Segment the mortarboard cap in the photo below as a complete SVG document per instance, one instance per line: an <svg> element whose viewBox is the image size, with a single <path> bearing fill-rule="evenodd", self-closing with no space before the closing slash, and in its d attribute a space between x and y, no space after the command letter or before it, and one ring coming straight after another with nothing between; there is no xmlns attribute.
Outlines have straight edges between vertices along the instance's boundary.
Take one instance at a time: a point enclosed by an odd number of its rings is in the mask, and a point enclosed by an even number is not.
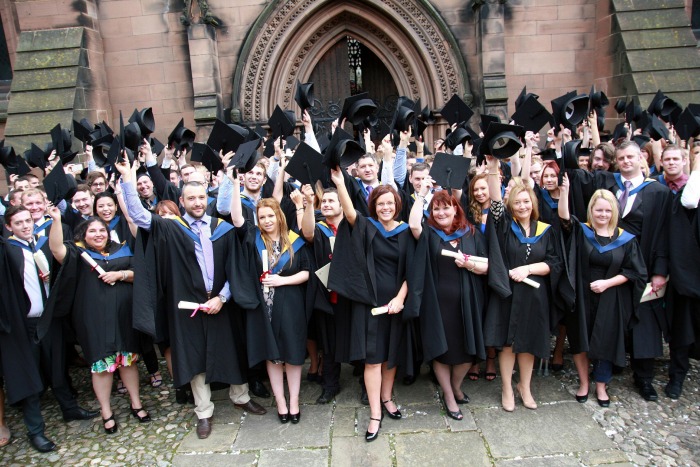
<svg viewBox="0 0 700 467"><path fill-rule="evenodd" d="M313 107L314 98L313 89L314 84L312 82L304 83L300 83L298 80L294 99L301 109L303 114L303 111L309 108Z"/></svg>
<svg viewBox="0 0 700 467"><path fill-rule="evenodd" d="M252 170L255 166L258 160L257 153L257 149L259 148L262 141L261 139L256 139L244 143L239 146L234 156L230 162L229 167L234 166L236 167L236 171L242 173L246 173Z"/></svg>
<svg viewBox="0 0 700 467"><path fill-rule="evenodd" d="M268 157L268 158L274 156L275 152L274 145L275 140L273 139L267 139L265 143L263 152L263 156Z"/></svg>
<svg viewBox="0 0 700 467"><path fill-rule="evenodd" d="M357 141L353 140L352 136L339 127L335 130L322 159L323 164L331 168L341 167L346 168L356 162L365 152Z"/></svg>
<svg viewBox="0 0 700 467"><path fill-rule="evenodd" d="M614 106L615 110L618 114L621 114L625 112L625 109L627 105L626 100L622 99L618 99L615 104Z"/></svg>
<svg viewBox="0 0 700 467"><path fill-rule="evenodd" d="M165 146L165 145L156 138L152 136L148 137L148 141L151 147L153 154L158 155L164 150Z"/></svg>
<svg viewBox="0 0 700 467"><path fill-rule="evenodd" d="M62 162L65 164L71 162L78 153L75 151L71 152L72 140L71 132L66 129L62 129L60 123L51 130L52 148L56 150L56 155L61 158ZM51 152L51 149L46 152Z"/></svg>
<svg viewBox="0 0 700 467"><path fill-rule="evenodd" d="M468 173L471 159L445 153L436 153L433 163L430 170L429 174L435 181L440 186L447 189L453 188L460 189L464 182Z"/></svg>
<svg viewBox="0 0 700 467"><path fill-rule="evenodd" d="M660 90L658 90L651 102L647 110L650 114L655 115L667 122L670 120L670 116L677 107L680 107L678 103L668 97Z"/></svg>
<svg viewBox="0 0 700 467"><path fill-rule="evenodd" d="M151 107L140 110L140 111L136 108L129 119L129 123L136 123L138 126L143 137L145 137L149 135L155 131L155 121Z"/></svg>
<svg viewBox="0 0 700 467"><path fill-rule="evenodd" d="M609 104L609 100L603 91L595 91L595 87L596 86L592 85L589 95L589 107L588 112L595 110L597 114L604 113L604 108Z"/></svg>
<svg viewBox="0 0 700 467"><path fill-rule="evenodd" d="M578 157L582 149L581 148L582 140L578 139L576 140L569 141L562 146L561 154L562 156L561 158L557 159L560 169L575 169L579 168L578 163Z"/></svg>
<svg viewBox="0 0 700 467"><path fill-rule="evenodd" d="M505 159L514 155L522 146L521 138L524 136L524 129L522 126L506 124L495 122L490 124L482 139L480 146L480 153L483 155L491 155L499 159Z"/></svg>
<svg viewBox="0 0 700 467"><path fill-rule="evenodd" d="M225 155L227 153L231 151L237 151L238 147L244 142L248 132L241 131L243 128L237 125L228 125L223 121L218 118L215 122L211 132L207 141L207 145L216 153L220 151Z"/></svg>
<svg viewBox="0 0 700 467"><path fill-rule="evenodd" d="M173 130L168 137L168 147L173 147L179 150L182 150L187 147L187 148L192 147L192 145L196 136L192 130L187 129L184 125L184 118L179 121L179 122Z"/></svg>
<svg viewBox="0 0 700 467"><path fill-rule="evenodd" d="M472 117L474 113L460 97L456 94L454 94L441 110L441 114L448 122L451 126L463 122L467 122Z"/></svg>
<svg viewBox="0 0 700 467"><path fill-rule="evenodd" d="M293 134L286 139L285 143L285 148L289 149L293 151L294 151L299 144L300 142Z"/></svg>
<svg viewBox="0 0 700 467"><path fill-rule="evenodd" d="M470 134L465 128L459 127L449 134L445 140L445 144L449 149L454 151L455 148L459 146L464 144L468 139L472 139Z"/></svg>
<svg viewBox="0 0 700 467"><path fill-rule="evenodd" d="M32 142L27 160L30 166L39 168L43 170L46 168L47 156L45 152L40 148L33 143Z"/></svg>
<svg viewBox="0 0 700 467"><path fill-rule="evenodd" d="M8 174L12 174L22 176L30 172L30 168L27 164L26 160L20 156L16 154L14 148L11 146L4 146L4 139L0 143L0 165L4 166Z"/></svg>
<svg viewBox="0 0 700 467"><path fill-rule="evenodd" d="M260 125L261 124L256 124L254 131L260 138L264 138L267 137L267 130Z"/></svg>
<svg viewBox="0 0 700 467"><path fill-rule="evenodd" d="M137 153L143 141L141 130L139 126L136 122L128 123L124 128L123 132L124 138L124 144L126 148L130 149L133 153Z"/></svg>
<svg viewBox="0 0 700 467"><path fill-rule="evenodd" d="M675 127L676 131L681 139L687 141L691 138L696 138L700 133L700 118L694 115L687 107L681 114Z"/></svg>
<svg viewBox="0 0 700 467"><path fill-rule="evenodd" d="M330 142L330 137L329 139L327 132L323 132L317 136L317 142L322 153L324 153L328 146Z"/></svg>
<svg viewBox="0 0 700 467"><path fill-rule="evenodd" d="M662 139L667 140L669 139L669 131L663 121L655 115L651 115L649 124L645 128L645 132L653 139L657 141Z"/></svg>
<svg viewBox="0 0 700 467"><path fill-rule="evenodd" d="M223 168L223 164L217 153L212 150L206 143L198 143L194 142L190 157L190 161L199 162L211 173L215 174Z"/></svg>
<svg viewBox="0 0 700 467"><path fill-rule="evenodd" d="M500 121L499 117L494 115L484 114L481 115L481 120L479 126L482 133L486 133L486 131L491 123L499 123Z"/></svg>
<svg viewBox="0 0 700 467"><path fill-rule="evenodd" d="M93 157L95 164L99 167L104 167L105 165L109 165L108 158L108 153L114 140L114 136L110 134L104 136L94 140L92 143L93 147Z"/></svg>
<svg viewBox="0 0 700 467"><path fill-rule="evenodd" d="M615 127L611 136L611 140L613 143L619 139L627 136L628 131L626 127L624 122L620 122Z"/></svg>
<svg viewBox="0 0 700 467"><path fill-rule="evenodd" d="M552 115L538 100L534 94L529 94L527 98L519 105L516 105L516 111L511 117L515 124L520 125L527 131L538 132L548 123L552 120Z"/></svg>
<svg viewBox="0 0 700 467"><path fill-rule="evenodd" d="M631 140L632 141L637 144L640 148L642 148L651 141L651 137L641 134L632 137Z"/></svg>
<svg viewBox="0 0 700 467"><path fill-rule="evenodd" d="M85 119L83 119L79 122L73 119L73 133L76 139L84 143L90 143L92 140L91 134L94 130L93 126Z"/></svg>
<svg viewBox="0 0 700 467"><path fill-rule="evenodd" d="M556 151L554 148L548 148L539 152L538 156L544 161L550 160L555 161L557 160L557 156Z"/></svg>
<svg viewBox="0 0 700 467"><path fill-rule="evenodd" d="M280 137L285 138L289 136L293 133L295 124L294 123L294 118L290 119L290 116L277 105L268 122L272 133L272 139L276 139Z"/></svg>
<svg viewBox="0 0 700 467"><path fill-rule="evenodd" d="M70 199L69 195L72 187L67 178L62 162L59 160L52 170L43 180L43 185L47 195L48 200L55 205L59 204L62 199Z"/></svg>
<svg viewBox="0 0 700 467"><path fill-rule="evenodd" d="M552 115L554 122L554 130L556 134L560 129L560 125L564 125L564 127L572 129L582 122L588 113L589 97L587 94L577 95L574 90L551 101L552 109Z"/></svg>
<svg viewBox="0 0 700 467"><path fill-rule="evenodd" d="M531 93L527 93L526 87L525 85L516 99L515 102L515 109L517 110L525 101L531 97L532 97L537 100L539 97L538 95Z"/></svg>
<svg viewBox="0 0 700 467"><path fill-rule="evenodd" d="M121 144L119 138L114 138L109 148L107 156L105 165L114 165L118 161L124 157L120 155L120 150L122 149ZM133 165L134 157L134 153L131 149L124 147L129 165Z"/></svg>
<svg viewBox="0 0 700 467"><path fill-rule="evenodd" d="M313 185L317 180L323 179L324 173L324 167L322 162L323 156L307 144L302 142L299 145L294 155L286 166L285 171L297 180L303 184L309 184Z"/></svg>

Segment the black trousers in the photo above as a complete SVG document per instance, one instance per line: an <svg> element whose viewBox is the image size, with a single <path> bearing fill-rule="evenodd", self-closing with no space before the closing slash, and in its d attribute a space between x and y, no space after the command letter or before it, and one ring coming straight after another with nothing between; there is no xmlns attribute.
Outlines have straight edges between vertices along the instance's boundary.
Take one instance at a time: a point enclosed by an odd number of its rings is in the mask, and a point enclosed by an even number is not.
<svg viewBox="0 0 700 467"><path fill-rule="evenodd" d="M29 437L39 434L43 434L45 426L43 418L41 414L41 408L40 404L41 394L38 393L26 398L22 402L23 416ZM78 404L71 392L67 381L58 382L54 381L52 385L52 390L63 412L65 413L78 408ZM38 367L42 369L42 373L46 374L49 370L52 357L51 352L52 352L51 343L43 340L38 343L32 343L31 347L33 359L37 362ZM34 336L38 323L38 318L31 318L27 320L27 326L28 336ZM45 380L50 380L50 378L45 378Z"/></svg>
<svg viewBox="0 0 700 467"><path fill-rule="evenodd" d="M684 380L689 370L689 356L692 345L686 345L688 346L672 347L670 349L669 379L674 379L682 381Z"/></svg>
<svg viewBox="0 0 700 467"><path fill-rule="evenodd" d="M632 369L636 378L641 381L651 382L654 376L654 358L642 359L636 359L632 358L630 361Z"/></svg>

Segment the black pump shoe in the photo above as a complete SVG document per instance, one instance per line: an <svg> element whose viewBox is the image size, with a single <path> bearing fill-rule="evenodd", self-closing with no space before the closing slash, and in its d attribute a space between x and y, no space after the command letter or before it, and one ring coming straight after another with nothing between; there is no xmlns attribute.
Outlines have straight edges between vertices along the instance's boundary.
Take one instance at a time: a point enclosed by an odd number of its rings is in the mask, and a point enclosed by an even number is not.
<svg viewBox="0 0 700 467"><path fill-rule="evenodd" d="M281 414L278 411L278 417L280 421L280 422L284 424L289 422L289 413Z"/></svg>
<svg viewBox="0 0 700 467"><path fill-rule="evenodd" d="M402 414L401 413L398 409L394 412L390 412L386 407L385 404L392 401L391 400L391 399L386 401L382 401L382 407L389 417L393 419L397 419L397 420L402 418Z"/></svg>
<svg viewBox="0 0 700 467"><path fill-rule="evenodd" d="M290 420L292 424L298 424L300 420L300 418L301 412L299 411L298 413L294 414L289 413Z"/></svg>
<svg viewBox="0 0 700 467"><path fill-rule="evenodd" d="M107 434L113 434L117 432L118 430L118 426L116 421L114 418L114 414L113 414L107 419L103 418L103 422L104 430ZM114 421L114 425L111 427L107 428L105 425L110 421Z"/></svg>
<svg viewBox="0 0 700 467"><path fill-rule="evenodd" d="M370 420L379 421L379 427L376 432L372 433L368 431L367 430L365 438L367 442L371 442L377 439L379 431L381 427L381 419L377 419L370 416Z"/></svg>

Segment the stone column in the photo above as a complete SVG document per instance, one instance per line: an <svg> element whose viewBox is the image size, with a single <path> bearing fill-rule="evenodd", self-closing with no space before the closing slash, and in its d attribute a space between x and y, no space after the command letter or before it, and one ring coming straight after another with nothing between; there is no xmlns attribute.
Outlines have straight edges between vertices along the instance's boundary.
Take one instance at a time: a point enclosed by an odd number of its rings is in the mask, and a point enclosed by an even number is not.
<svg viewBox="0 0 700 467"><path fill-rule="evenodd" d="M482 80L483 111L487 114L497 115L503 120L508 120L507 103L508 96L507 92L505 70L504 12L504 5L498 2L492 1L484 4L480 7L478 18L479 45L481 53Z"/></svg>
<svg viewBox="0 0 700 467"><path fill-rule="evenodd" d="M216 39L216 29L211 25L199 23L188 25L188 39L194 97L194 119L198 127L212 125L217 117L222 118L222 89L219 65L218 49Z"/></svg>

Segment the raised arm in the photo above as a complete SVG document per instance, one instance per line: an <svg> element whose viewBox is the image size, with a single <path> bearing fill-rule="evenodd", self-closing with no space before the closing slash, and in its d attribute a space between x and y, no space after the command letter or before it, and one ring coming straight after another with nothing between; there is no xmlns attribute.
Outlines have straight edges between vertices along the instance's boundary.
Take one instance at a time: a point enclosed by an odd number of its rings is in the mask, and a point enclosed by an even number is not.
<svg viewBox="0 0 700 467"><path fill-rule="evenodd" d="M414 202L409 215L409 226L415 239L417 239L422 235L423 207L425 197L430 191L434 184L434 180L428 176L421 181L420 189L416 194Z"/></svg>
<svg viewBox="0 0 700 467"><path fill-rule="evenodd" d="M331 169L331 178L337 189L340 202L342 208L346 219L351 226L354 226L357 214L347 189L341 168L334 169Z"/></svg>
<svg viewBox="0 0 700 467"><path fill-rule="evenodd" d="M279 163L279 170L276 177L273 192L273 198L281 203L284 193L284 183L286 163L286 158L281 153Z"/></svg>
<svg viewBox="0 0 700 467"><path fill-rule="evenodd" d="M240 195L240 181L237 174L234 170L234 166L227 169L227 179L231 182L232 188L231 196L230 213L233 225L238 228L242 227L245 223L245 219L242 212L241 198Z"/></svg>
<svg viewBox="0 0 700 467"><path fill-rule="evenodd" d="M61 220L61 213L57 206L51 206L48 210L48 215L52 218L53 222L50 228L49 239L49 247L55 259L61 264L63 263L67 250L63 242L64 241Z"/></svg>
<svg viewBox="0 0 700 467"><path fill-rule="evenodd" d="M524 156L522 160L521 169L521 173L520 175L524 183L528 186L532 186L530 174L531 163L532 157L532 150L537 144L535 140L535 136L533 132L527 131L525 137L525 147Z"/></svg>
<svg viewBox="0 0 700 467"><path fill-rule="evenodd" d="M133 221L129 215L126 203L124 199L122 190L119 188L115 189L115 194L117 197L120 209L125 219L127 220L130 232L134 237L137 235L138 227Z"/></svg>
<svg viewBox="0 0 700 467"><path fill-rule="evenodd" d="M306 205L301 224L302 235L303 235L307 242L312 242L314 238L315 228L314 202L315 198L314 192L311 185L306 184L302 186L301 191L306 201Z"/></svg>
<svg viewBox="0 0 700 467"><path fill-rule="evenodd" d="M562 184L560 187L560 198L558 204L558 214L560 219L566 220L570 220L569 201L569 196L570 185L568 175L564 174L562 178Z"/></svg>
<svg viewBox="0 0 700 467"><path fill-rule="evenodd" d="M502 200L501 193L501 185L499 169L499 160L492 156L486 156L487 164L487 179L489 190L489 196L492 201L499 202Z"/></svg>
<svg viewBox="0 0 700 467"><path fill-rule="evenodd" d="M130 217L132 222L138 227L146 230L150 230L152 218L152 214L143 207L135 187L132 181L134 176L132 169L127 162L117 162L115 167L121 175L121 181L120 185L126 208L122 211Z"/></svg>

